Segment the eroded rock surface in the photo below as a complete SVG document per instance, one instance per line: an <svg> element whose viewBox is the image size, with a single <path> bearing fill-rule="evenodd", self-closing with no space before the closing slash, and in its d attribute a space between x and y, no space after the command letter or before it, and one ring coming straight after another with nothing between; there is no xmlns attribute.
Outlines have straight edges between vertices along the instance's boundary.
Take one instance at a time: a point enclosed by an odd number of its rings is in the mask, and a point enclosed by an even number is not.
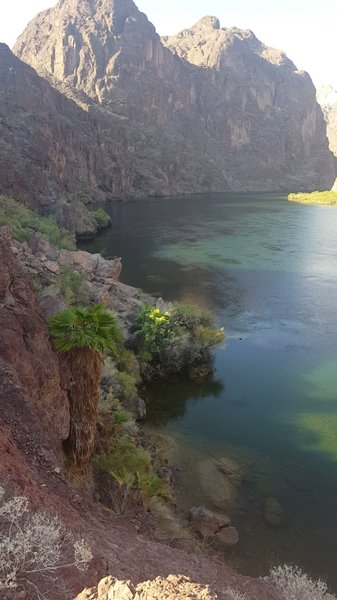
<svg viewBox="0 0 337 600"><path fill-rule="evenodd" d="M125 184L125 177L130 177L133 166L125 167L126 153L123 149L123 137L117 127L114 131L105 132L105 122L98 113L94 117L58 92L45 80L38 76L32 68L18 60L6 45L0 43L0 194L7 195L46 215L52 214L60 225L80 235L94 234L97 225L85 204L91 201L107 200L112 197L118 197Z"/></svg>
<svg viewBox="0 0 337 600"><path fill-rule="evenodd" d="M330 86L324 86L319 88L317 92L317 99L322 108L327 124L327 133L329 141L329 145L332 152L337 156L337 91Z"/></svg>
<svg viewBox="0 0 337 600"><path fill-rule="evenodd" d="M200 461L196 466L196 470L202 490L210 505L215 508L225 512L233 507L236 501L237 495L237 487L220 467L221 465L218 460L210 458Z"/></svg>
<svg viewBox="0 0 337 600"><path fill-rule="evenodd" d="M251 32L232 28L221 28L217 18L204 17L193 27L173 37L160 39L153 26L131 0L60 0L55 7L39 14L28 26L15 45L15 53L87 112L88 118L99 119L100 161L105 177L103 189L108 194L137 195L162 195L208 191L330 188L335 177L334 159L328 148L324 118L315 98L315 89L308 74L297 70L295 66L282 52L265 46ZM114 145L116 167L108 178L106 167L112 151L108 141L119 139L119 153ZM95 142L92 153L97 156Z"/></svg>
<svg viewBox="0 0 337 600"><path fill-rule="evenodd" d="M69 427L69 412L68 399L61 385L58 360L50 345L48 329L41 313L32 283L18 263L16 258L11 249L5 230L5 239L0 239L0 364L9 372L21 394L30 396L36 416L44 427L49 430L51 438L58 440L67 438ZM12 398L1 397L0 409L3 413L8 408L2 404L7 402L15 404Z"/></svg>
<svg viewBox="0 0 337 600"><path fill-rule="evenodd" d="M100 581L97 588L90 588L85 590L73 600L163 600L164 598L168 600L191 600L192 598L196 600L216 600L220 597L215 593L212 593L208 586L201 585L192 581L187 577L179 575L169 575L167 578L159 577L152 581L147 581L134 587L130 581L120 581L110 576Z"/></svg>

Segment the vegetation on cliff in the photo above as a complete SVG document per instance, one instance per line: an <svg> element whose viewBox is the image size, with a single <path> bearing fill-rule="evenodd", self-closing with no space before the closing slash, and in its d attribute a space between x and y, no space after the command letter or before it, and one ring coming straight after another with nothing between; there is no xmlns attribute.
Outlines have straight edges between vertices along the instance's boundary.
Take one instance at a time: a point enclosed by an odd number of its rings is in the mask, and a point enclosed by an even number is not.
<svg viewBox="0 0 337 600"><path fill-rule="evenodd" d="M43 217L25 207L25 206L14 200L0 195L0 225L9 226L12 230L15 239L21 242L29 241L33 234L37 232L41 234L49 243L58 248L64 248L70 250L75 249L75 243L72 235L68 232L60 228L52 217Z"/></svg>
<svg viewBox="0 0 337 600"><path fill-rule="evenodd" d="M171 373L178 372L188 369L193 371L199 366L205 365L210 361L210 349L224 341L224 333L222 329L216 328L211 314L207 311L186 305L172 304L163 309L150 305L144 305L139 312L134 335L136 353L139 357L142 375L146 379Z"/></svg>
<svg viewBox="0 0 337 600"><path fill-rule="evenodd" d="M100 377L103 361L102 352L106 350L115 350L116 342L121 339L121 334L116 317L102 305L97 305L92 308L72 307L54 315L49 321L49 326L56 350L65 354L65 358L71 372L73 383L69 391L70 409L70 433L65 448L70 461L76 465L86 467L89 462L93 452L96 429Z"/></svg>
<svg viewBox="0 0 337 600"><path fill-rule="evenodd" d="M294 202L311 205L337 205L337 191L330 190L332 191L315 191L311 193L292 193L288 195L288 200Z"/></svg>
<svg viewBox="0 0 337 600"><path fill-rule="evenodd" d="M103 208L98 209L92 213L94 220L98 229L103 229L109 226L111 222L111 220L109 216L105 211Z"/></svg>

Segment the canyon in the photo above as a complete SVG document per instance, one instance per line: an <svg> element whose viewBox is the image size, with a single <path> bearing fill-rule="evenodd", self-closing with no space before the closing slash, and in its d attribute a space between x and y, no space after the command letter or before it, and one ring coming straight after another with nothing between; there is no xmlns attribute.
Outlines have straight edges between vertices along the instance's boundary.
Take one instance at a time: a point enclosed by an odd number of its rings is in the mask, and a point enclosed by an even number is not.
<svg viewBox="0 0 337 600"><path fill-rule="evenodd" d="M330 188L335 178L335 159L328 147L324 117L315 97L315 89L308 74L298 70L283 52L264 46L249 29L223 28L215 17L204 17L190 29L170 38L160 38L152 25L131 0L61 0L55 7L37 15L16 42L13 54L2 44L0 60L1 91L0 96L1 159L0 193L13 195L17 199L47 214L54 214L60 223L79 233L90 231L90 202L120 199L209 192L316 189Z"/></svg>

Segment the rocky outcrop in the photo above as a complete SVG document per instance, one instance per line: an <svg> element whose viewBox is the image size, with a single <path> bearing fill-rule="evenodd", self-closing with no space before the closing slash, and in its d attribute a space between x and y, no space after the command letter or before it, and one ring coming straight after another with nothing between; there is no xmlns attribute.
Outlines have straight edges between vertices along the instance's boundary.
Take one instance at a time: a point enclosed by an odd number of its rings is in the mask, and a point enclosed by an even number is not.
<svg viewBox="0 0 337 600"><path fill-rule="evenodd" d="M106 176L102 189L106 195L134 196L232 190L260 190L329 188L335 177L334 159L328 148L324 118L315 98L315 89L308 74L297 70L293 63L281 52L265 46L249 31L221 27L215 17L205 17L193 27L172 38L160 39L153 26L131 0L60 0L55 7L38 15L28 26L15 45L15 53L66 95L86 110L89 117L100 121L101 153L98 159ZM106 169L112 153L111 139L120 140L118 158L114 162L120 168ZM95 134L91 157L96 155Z"/></svg>
<svg viewBox="0 0 337 600"><path fill-rule="evenodd" d="M54 447L56 454L60 454L61 449L60 440L67 438L69 427L69 412L68 399L61 385L58 360L51 347L49 340L49 332L42 316L32 284L18 263L8 240L0 237L0 363L7 372L22 396L28 396L31 402L30 409L35 415L36 421L49 431L50 438L56 440L55 444L49 443ZM8 409L7 403L12 404L13 416L18 416L14 408L14 400L1 395L0 407L3 415ZM19 408L19 417L24 418L22 414ZM22 399L22 410L26 402Z"/></svg>
<svg viewBox="0 0 337 600"><path fill-rule="evenodd" d="M331 150L337 158L337 92L330 86L324 86L319 88L317 92L317 102L321 105L327 124L327 133L329 141L329 145Z"/></svg>
<svg viewBox="0 0 337 600"><path fill-rule="evenodd" d="M12 238L11 230L6 227L0 227L0 236L7 238L9 247L21 267L28 275L42 286L42 291L39 298L39 308L45 318L49 318L56 312L64 309L66 305L60 282L60 275L69 272L79 274L84 284L83 295L93 303L103 303L118 315L121 324L127 332L134 317L142 303L149 301L149 297L140 290L122 283L118 281L122 268L121 258L107 260L98 254L92 254L82 251L74 251L60 250L52 246L38 234L35 234L29 242L20 243ZM78 298L77 302L82 303L84 299Z"/></svg>
<svg viewBox="0 0 337 600"><path fill-rule="evenodd" d="M130 581L121 581L111 577L107 577L100 581L97 588L90 588L85 590L74 599L77 600L108 600L106 599L123 600L161 600L164 598L168 600L189 600L192 598L196 600L217 600L219 596L211 592L209 587L191 581L188 577L176 575L171 575L166 578L158 577L154 581L149 581L133 586Z"/></svg>

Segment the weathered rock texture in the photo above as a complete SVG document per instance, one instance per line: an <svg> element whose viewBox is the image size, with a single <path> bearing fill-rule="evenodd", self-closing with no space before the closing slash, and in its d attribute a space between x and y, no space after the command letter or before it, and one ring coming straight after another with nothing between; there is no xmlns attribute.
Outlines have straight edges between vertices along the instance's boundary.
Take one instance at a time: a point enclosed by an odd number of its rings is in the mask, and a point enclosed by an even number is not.
<svg viewBox="0 0 337 600"><path fill-rule="evenodd" d="M8 241L0 237L0 365L11 373L11 377L15 380L17 389L23 395L29 395L36 420L41 423L44 428L50 430L50 437L58 440L67 438L69 428L69 410L67 397L61 386L58 360L49 343L49 333L39 308L32 284L19 265ZM0 398L3 402L15 405L14 398ZM22 397L22 411L21 418L25 419L25 402ZM4 411L8 407L4 407L0 401L0 410ZM16 410L21 410L17 405Z"/></svg>
<svg viewBox="0 0 337 600"><path fill-rule="evenodd" d="M195 600L217 600L219 596L211 592L208 586L201 585L193 582L187 577L176 575L170 575L166 578L158 577L154 581L149 581L133 586L130 581L122 581L109 576L100 581L97 588L90 588L85 590L76 597L75 600L106 600L110 599L119 600L161 600L164 598L167 600L189 600L192 598Z"/></svg>
<svg viewBox="0 0 337 600"><path fill-rule="evenodd" d="M206 16L193 27L172 38L160 39L153 26L131 0L60 0L54 8L39 14L28 26L15 45L15 53L96 118L103 120L107 140L121 138L121 151L125 167L114 171L104 187L107 193L138 196L146 194L163 195L187 192L238 190L309 189L331 187L335 175L333 157L328 148L324 118L315 98L315 89L308 74L298 71L292 62L281 52L264 46L251 31L242 31L235 28L221 29L218 19ZM102 141L101 163L109 161L110 151L106 141Z"/></svg>
<svg viewBox="0 0 337 600"><path fill-rule="evenodd" d="M16 58L6 45L0 43L0 194L5 194L22 202L31 209L36 209L43 214L53 214L61 225L80 234L93 232L95 228L93 219L82 201L103 200L119 193L123 178L125 152L120 150L121 140L104 137L104 123L97 114L95 118L58 92L31 68Z"/></svg>
<svg viewBox="0 0 337 600"><path fill-rule="evenodd" d="M337 158L337 91L333 90L332 86L324 86L317 90L317 102L321 105L327 125L327 133L329 141L329 145L331 150Z"/></svg>

